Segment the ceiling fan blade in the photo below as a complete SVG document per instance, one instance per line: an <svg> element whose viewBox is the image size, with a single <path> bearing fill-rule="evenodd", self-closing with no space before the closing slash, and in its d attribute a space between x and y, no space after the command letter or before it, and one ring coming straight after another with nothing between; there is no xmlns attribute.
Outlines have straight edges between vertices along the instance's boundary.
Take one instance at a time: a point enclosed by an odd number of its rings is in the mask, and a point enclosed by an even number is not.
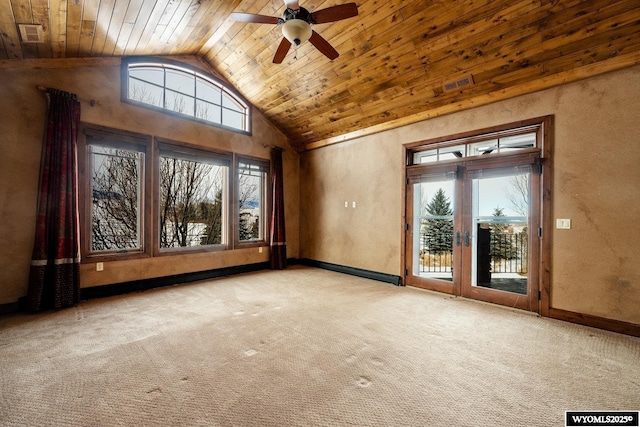
<svg viewBox="0 0 640 427"><path fill-rule="evenodd" d="M309 40L319 51L332 60L338 58L339 54L325 39L316 32L312 30L312 34Z"/></svg>
<svg viewBox="0 0 640 427"><path fill-rule="evenodd" d="M231 15L232 19L239 22L256 23L274 24L278 24L278 19L280 18L270 16L254 14L238 12L233 12Z"/></svg>
<svg viewBox="0 0 640 427"><path fill-rule="evenodd" d="M297 10L300 8L299 3L297 0L284 0L285 5L288 9Z"/></svg>
<svg viewBox="0 0 640 427"><path fill-rule="evenodd" d="M348 18L353 17L358 15L358 9L356 3L347 3L345 4L333 6L313 12L311 16L312 21L319 24L337 21Z"/></svg>
<svg viewBox="0 0 640 427"><path fill-rule="evenodd" d="M273 59L273 63L278 64L282 63L292 44L292 43L287 40L284 36L280 44L277 49Z"/></svg>

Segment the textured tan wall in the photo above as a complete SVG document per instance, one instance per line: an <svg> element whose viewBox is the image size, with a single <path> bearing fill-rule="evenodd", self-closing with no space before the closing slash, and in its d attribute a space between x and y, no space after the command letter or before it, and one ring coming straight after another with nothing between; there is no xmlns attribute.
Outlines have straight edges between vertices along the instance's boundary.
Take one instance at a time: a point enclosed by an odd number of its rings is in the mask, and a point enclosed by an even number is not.
<svg viewBox="0 0 640 427"><path fill-rule="evenodd" d="M374 138L367 141L352 141L305 153L301 157L301 200L300 215L304 225L301 224L301 257L371 270L392 274L399 274L401 248L400 243L402 204L401 192L403 175L402 145L392 139Z"/></svg>
<svg viewBox="0 0 640 427"><path fill-rule="evenodd" d="M26 295L30 260L33 242L40 158L46 111L45 95L36 89L36 84L76 93L81 100L82 108L81 120L85 122L153 135L266 159L270 157L270 145L285 147L284 158L287 248L288 257L298 257L299 156L288 144L287 139L254 109L252 128L253 136L242 135L126 104L120 103L120 68L117 60L105 60L98 66L58 68L63 61L51 61L52 68L28 68L0 69L0 131L0 281L0 304L11 303ZM98 285L261 262L268 260L268 250L259 253L257 248L230 251L202 253L188 256L172 256L105 263L103 272L95 272L95 264L84 264L81 269L82 288ZM88 102L91 98L97 100L99 105L91 107ZM187 59L198 67L200 63Z"/></svg>
<svg viewBox="0 0 640 427"><path fill-rule="evenodd" d="M544 235L552 239L551 307L640 324L640 127L640 66L501 102L421 122L416 124L303 153L301 157L301 257L392 274L401 275L402 195L404 164L402 152L403 144L551 114L555 116L555 135L552 197L554 218L571 218L572 230L546 230ZM357 202L356 208L344 208L345 200Z"/></svg>

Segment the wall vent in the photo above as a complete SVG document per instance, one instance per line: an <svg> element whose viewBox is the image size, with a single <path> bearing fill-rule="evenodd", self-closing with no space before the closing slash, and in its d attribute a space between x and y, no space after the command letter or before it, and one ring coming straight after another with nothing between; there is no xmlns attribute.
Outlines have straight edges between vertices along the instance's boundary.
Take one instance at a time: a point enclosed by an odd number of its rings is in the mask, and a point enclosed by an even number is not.
<svg viewBox="0 0 640 427"><path fill-rule="evenodd" d="M34 24L18 24L20 32L22 43L40 43L44 42L43 37L44 30L42 25Z"/></svg>
<svg viewBox="0 0 640 427"><path fill-rule="evenodd" d="M462 78L444 83L443 88L446 92L464 88L471 85L475 84L474 80L472 75L469 75Z"/></svg>

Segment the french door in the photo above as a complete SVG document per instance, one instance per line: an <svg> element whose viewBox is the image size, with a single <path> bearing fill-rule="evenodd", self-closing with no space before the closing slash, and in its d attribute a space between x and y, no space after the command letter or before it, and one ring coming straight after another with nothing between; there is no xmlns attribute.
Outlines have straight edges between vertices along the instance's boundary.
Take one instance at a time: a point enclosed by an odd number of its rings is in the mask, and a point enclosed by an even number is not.
<svg viewBox="0 0 640 427"><path fill-rule="evenodd" d="M512 155L503 155L487 157L478 156L430 164L410 166L407 173L406 210L407 215L405 265L405 284L532 311L539 311L539 271L541 175L539 155L532 149Z"/></svg>

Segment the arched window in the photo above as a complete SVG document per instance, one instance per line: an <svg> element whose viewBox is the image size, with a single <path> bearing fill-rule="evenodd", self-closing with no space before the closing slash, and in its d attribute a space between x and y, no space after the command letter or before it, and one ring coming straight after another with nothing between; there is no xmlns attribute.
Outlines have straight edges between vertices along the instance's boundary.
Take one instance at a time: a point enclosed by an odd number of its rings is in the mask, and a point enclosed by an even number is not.
<svg viewBox="0 0 640 427"><path fill-rule="evenodd" d="M123 60L122 98L128 102L148 108L186 116L191 119L224 128L245 133L250 133L250 109L247 102L237 93L214 77L192 67L173 61L154 58L129 58Z"/></svg>

